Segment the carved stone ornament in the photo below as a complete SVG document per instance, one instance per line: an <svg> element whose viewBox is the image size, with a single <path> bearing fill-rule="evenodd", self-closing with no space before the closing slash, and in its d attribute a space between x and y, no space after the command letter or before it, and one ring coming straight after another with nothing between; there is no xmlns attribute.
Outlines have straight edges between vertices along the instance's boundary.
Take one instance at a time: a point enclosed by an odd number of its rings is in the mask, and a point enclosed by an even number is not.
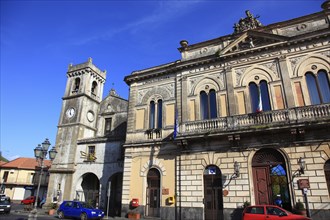
<svg viewBox="0 0 330 220"><path fill-rule="evenodd" d="M255 16L254 18L253 14L251 14L249 10L246 10L245 13L246 13L246 17L245 18L241 18L238 23L235 23L233 29L234 27L234 34L243 32L248 30L257 28L262 26L261 22L256 18L258 18L261 16Z"/></svg>
<svg viewBox="0 0 330 220"><path fill-rule="evenodd" d="M142 100L145 95L148 91L148 89L142 89L144 90L139 90L138 93L137 103L140 104L142 103Z"/></svg>
<svg viewBox="0 0 330 220"><path fill-rule="evenodd" d="M300 24L297 26L297 30L300 31L306 29L307 25L305 24Z"/></svg>
<svg viewBox="0 0 330 220"><path fill-rule="evenodd" d="M278 67L276 63L277 62L272 62L264 64L264 66L271 70L272 72L273 70L273 73L277 76L275 77L279 77L279 72Z"/></svg>
<svg viewBox="0 0 330 220"><path fill-rule="evenodd" d="M290 61L292 69L293 70L296 70L295 69L296 67L299 62L303 57L297 57L290 59ZM293 77L294 75L295 77L295 72L293 71L293 75L294 73Z"/></svg>
<svg viewBox="0 0 330 220"><path fill-rule="evenodd" d="M244 72L245 72L247 68L239 68L241 69L237 69L236 72L236 85L239 86L241 78Z"/></svg>
<svg viewBox="0 0 330 220"><path fill-rule="evenodd" d="M224 90L226 88L225 85L225 71L222 71L217 78L219 79L220 90Z"/></svg>
<svg viewBox="0 0 330 220"><path fill-rule="evenodd" d="M168 100L172 98L174 98L174 83L168 83L170 84L160 85L156 87L152 87L147 89L139 90L137 97L137 103L138 105L142 104L146 104L148 99L152 96L155 100L159 99Z"/></svg>

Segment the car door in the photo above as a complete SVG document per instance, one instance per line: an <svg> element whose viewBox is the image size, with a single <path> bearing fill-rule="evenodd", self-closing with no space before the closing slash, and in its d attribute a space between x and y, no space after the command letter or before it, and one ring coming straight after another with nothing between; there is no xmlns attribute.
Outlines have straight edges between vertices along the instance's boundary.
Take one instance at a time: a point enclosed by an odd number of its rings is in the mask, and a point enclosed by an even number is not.
<svg viewBox="0 0 330 220"><path fill-rule="evenodd" d="M287 215L287 213L283 210L277 207L271 206L267 206L266 209L266 219L269 220L291 220L295 219L293 216L293 218Z"/></svg>
<svg viewBox="0 0 330 220"><path fill-rule="evenodd" d="M72 211L71 213L73 203L71 201L67 201L63 207L62 210L64 214L64 216L68 217L72 217Z"/></svg>
<svg viewBox="0 0 330 220"><path fill-rule="evenodd" d="M82 207L80 203L78 202L73 202L73 208L71 209L72 213L72 217L79 218L81 214L81 211Z"/></svg>
<svg viewBox="0 0 330 220"><path fill-rule="evenodd" d="M252 206L245 209L245 210L243 214L243 220L268 220L270 219L266 218L265 210L263 206Z"/></svg>

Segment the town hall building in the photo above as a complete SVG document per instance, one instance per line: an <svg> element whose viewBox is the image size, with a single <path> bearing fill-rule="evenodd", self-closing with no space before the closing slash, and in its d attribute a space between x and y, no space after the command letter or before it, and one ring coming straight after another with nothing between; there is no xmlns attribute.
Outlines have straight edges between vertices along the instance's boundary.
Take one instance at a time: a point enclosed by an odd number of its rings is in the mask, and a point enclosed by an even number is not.
<svg viewBox="0 0 330 220"><path fill-rule="evenodd" d="M191 45L187 40L182 40L178 49L181 56L179 60L133 72L124 78L129 88L129 100L124 100L113 90L102 100L106 72L96 67L90 58L86 63L68 66L67 84L58 126L56 145L58 154L51 167L47 201L74 199L88 201L109 212L111 216L127 216L133 213L156 219L220 220L225 219L240 219L243 207L249 204L274 204L277 197L281 198L283 208L293 211L299 201L304 203L309 216L315 219L327 219L330 213L330 12L330 1L326 0L322 5L319 12L272 24L262 24L262 16L257 18L249 10L245 11L245 17L238 20L230 34Z"/></svg>

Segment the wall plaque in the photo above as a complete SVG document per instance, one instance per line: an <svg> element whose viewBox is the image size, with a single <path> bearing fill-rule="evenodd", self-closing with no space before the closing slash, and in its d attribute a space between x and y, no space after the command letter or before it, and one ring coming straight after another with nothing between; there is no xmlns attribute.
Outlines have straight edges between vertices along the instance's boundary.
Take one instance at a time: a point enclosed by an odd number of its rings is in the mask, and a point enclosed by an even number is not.
<svg viewBox="0 0 330 220"><path fill-rule="evenodd" d="M310 188L309 179L299 179L298 181L298 185L299 189L304 189L305 188L309 189Z"/></svg>
<svg viewBox="0 0 330 220"><path fill-rule="evenodd" d="M169 188L163 188L162 191L162 195L169 195Z"/></svg>

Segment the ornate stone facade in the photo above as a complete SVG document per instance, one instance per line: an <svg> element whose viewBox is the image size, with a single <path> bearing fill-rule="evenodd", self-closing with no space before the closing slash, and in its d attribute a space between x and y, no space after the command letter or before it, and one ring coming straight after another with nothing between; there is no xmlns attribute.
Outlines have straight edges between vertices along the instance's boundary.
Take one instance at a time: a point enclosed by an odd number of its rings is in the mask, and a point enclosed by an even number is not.
<svg viewBox="0 0 330 220"><path fill-rule="evenodd" d="M297 200L305 201L304 191L298 187L298 179L308 179L310 186L306 192L311 216L316 219L325 219L329 214L330 203L329 192L330 137L327 131L330 127L329 75L330 67L329 45L330 35L329 22L330 14L328 0L320 12L287 21L262 26L260 22L261 18L246 11L247 18L241 18L235 26L234 34L195 44L190 44L185 40L180 42L182 60L135 72L124 78L130 88L130 94L127 133L126 137L122 205L122 216L131 211L130 203L133 198L139 200L140 206L134 210L146 216L166 219L240 219L243 205L247 202L253 204L274 203L274 199L279 193L284 201L284 208L293 211ZM313 77L324 79L324 85L316 84L326 92L319 92L321 102L316 102L310 82ZM298 167L302 159L306 165L303 171ZM155 125L154 120L162 120L161 126L149 127ZM239 165L239 169L234 170L234 164ZM162 106L157 104L160 99Z"/></svg>
<svg viewBox="0 0 330 220"><path fill-rule="evenodd" d="M204 42L189 45L187 40L180 41L181 60L134 72L123 79L130 87L129 101L123 100L112 90L106 98L102 99L106 72L98 69L90 59L86 63L69 66L67 84L58 129L56 144L58 155L52 166L47 201L69 199L90 200L105 210L109 207L111 216L125 216L129 213L139 212L143 216L160 219L240 219L244 204L273 204L277 194L282 197L284 208L293 211L297 200L306 201L309 206L309 215L315 219L328 219L330 207L330 135L330 54L329 50L330 34L330 2L326 1L319 12L274 24L261 25L259 18L246 11L246 18L241 18L235 26L234 33ZM298 187L299 180L309 181L305 191ZM106 205L107 193L110 193L110 206Z"/></svg>

